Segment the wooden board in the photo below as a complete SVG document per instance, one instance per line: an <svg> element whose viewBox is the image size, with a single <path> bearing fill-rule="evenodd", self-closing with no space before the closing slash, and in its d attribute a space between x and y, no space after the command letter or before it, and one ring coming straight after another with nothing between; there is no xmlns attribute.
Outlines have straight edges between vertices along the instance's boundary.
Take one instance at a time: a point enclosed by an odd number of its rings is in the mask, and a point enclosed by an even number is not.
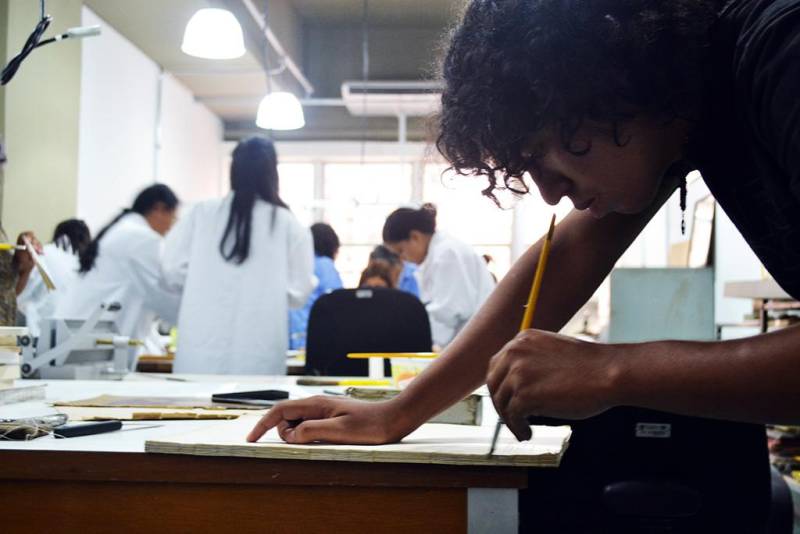
<svg viewBox="0 0 800 534"><path fill-rule="evenodd" d="M53 403L54 406L88 407L103 408L148 408L171 409L186 409L231 410L231 409L257 411L265 409L263 407L245 404L225 403L212 402L210 398L180 397L120 396L107 394L87 399L65 402L58 401Z"/></svg>
<svg viewBox="0 0 800 534"><path fill-rule="evenodd" d="M166 439L150 440L145 443L145 451L153 453L180 454L207 456L224 456L288 460L292 459L330 461L412 463L456 465L537 467L557 467L567 446L571 431L570 427L533 427L533 439L527 442L518 442L507 429L503 429L495 453L491 458L487 456L494 426L475 426L428 424L422 426L399 443L375 446L314 444L310 445L292 445L284 443L273 428L257 443L247 443L244 439L258 418L246 416L234 421L216 422L197 430Z"/></svg>

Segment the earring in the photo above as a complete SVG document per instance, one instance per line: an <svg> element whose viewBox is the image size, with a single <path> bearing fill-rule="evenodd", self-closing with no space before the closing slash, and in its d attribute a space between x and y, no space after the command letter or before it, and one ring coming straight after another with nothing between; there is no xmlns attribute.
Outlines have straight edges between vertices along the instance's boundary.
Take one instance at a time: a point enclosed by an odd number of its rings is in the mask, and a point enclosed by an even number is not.
<svg viewBox="0 0 800 534"><path fill-rule="evenodd" d="M686 226L685 215L687 203L687 181L685 175L680 183L680 198L681 220L681 234L685 235Z"/></svg>

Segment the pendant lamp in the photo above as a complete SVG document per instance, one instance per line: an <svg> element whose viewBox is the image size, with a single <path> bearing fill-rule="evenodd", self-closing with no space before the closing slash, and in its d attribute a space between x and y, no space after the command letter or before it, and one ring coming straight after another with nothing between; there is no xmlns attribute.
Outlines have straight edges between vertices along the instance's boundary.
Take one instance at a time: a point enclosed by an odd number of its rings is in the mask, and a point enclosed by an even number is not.
<svg viewBox="0 0 800 534"><path fill-rule="evenodd" d="M305 121L302 107L296 96L288 92L269 92L262 100L259 104L256 121L257 126L264 129L281 130L292 130L301 128L305 125Z"/></svg>
<svg viewBox="0 0 800 534"><path fill-rule="evenodd" d="M241 57L245 52L242 29L238 21L232 13L224 9L206 8L197 11L187 23L181 47L182 51L188 55L201 58L212 59L231 59Z"/></svg>

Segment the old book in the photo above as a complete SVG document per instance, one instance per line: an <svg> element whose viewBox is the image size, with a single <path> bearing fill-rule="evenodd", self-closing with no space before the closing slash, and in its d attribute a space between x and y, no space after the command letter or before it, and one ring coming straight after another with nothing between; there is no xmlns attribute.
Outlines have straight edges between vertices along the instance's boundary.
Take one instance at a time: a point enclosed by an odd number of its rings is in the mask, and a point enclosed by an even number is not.
<svg viewBox="0 0 800 534"><path fill-rule="evenodd" d="M290 460L409 463L492 466L557 467L567 446L571 432L570 427L534 427L532 440L520 442L504 427L494 454L490 457L488 452L494 426L425 424L398 443L372 446L356 445L333 445L325 444L297 445L287 444L280 439L275 429L270 430L258 443L246 443L245 437L257 421L257 417L245 416L233 421L211 422L202 428L169 438L145 441L145 451L155 453L243 457Z"/></svg>
<svg viewBox="0 0 800 534"><path fill-rule="evenodd" d="M17 337L27 335L28 332L27 327L0 327L0 346L5 347L17 347Z"/></svg>
<svg viewBox="0 0 800 534"><path fill-rule="evenodd" d="M0 347L0 365L21 365L21 357L19 349L15 347L12 348Z"/></svg>
<svg viewBox="0 0 800 534"><path fill-rule="evenodd" d="M0 380L12 380L21 378L21 370L20 365L0 365Z"/></svg>
<svg viewBox="0 0 800 534"><path fill-rule="evenodd" d="M431 419L428 423L471 425L480 425L482 420L482 397L476 394L472 394ZM346 395L354 399L368 401L381 401L391 399L401 392L397 389L390 389L368 388L351 387L346 390Z"/></svg>

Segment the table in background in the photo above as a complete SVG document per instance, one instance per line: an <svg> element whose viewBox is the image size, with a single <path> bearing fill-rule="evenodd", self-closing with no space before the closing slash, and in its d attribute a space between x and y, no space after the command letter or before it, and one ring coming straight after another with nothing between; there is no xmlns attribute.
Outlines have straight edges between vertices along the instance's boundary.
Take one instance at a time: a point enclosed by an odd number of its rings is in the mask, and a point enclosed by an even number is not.
<svg viewBox="0 0 800 534"><path fill-rule="evenodd" d="M800 311L800 303L787 293L772 279L763 280L727 282L724 287L724 296L730 298L742 298L754 300L754 311L758 316L758 321L752 323L744 322L739 324L719 326L757 326L763 334L769 330L769 312L777 312Z"/></svg>
<svg viewBox="0 0 800 534"><path fill-rule="evenodd" d="M174 354L168 355L146 355L140 356L137 362L136 371L144 373L172 373L174 360ZM304 352L291 350L287 352L287 374L292 376L303 375L305 368L305 356Z"/></svg>

